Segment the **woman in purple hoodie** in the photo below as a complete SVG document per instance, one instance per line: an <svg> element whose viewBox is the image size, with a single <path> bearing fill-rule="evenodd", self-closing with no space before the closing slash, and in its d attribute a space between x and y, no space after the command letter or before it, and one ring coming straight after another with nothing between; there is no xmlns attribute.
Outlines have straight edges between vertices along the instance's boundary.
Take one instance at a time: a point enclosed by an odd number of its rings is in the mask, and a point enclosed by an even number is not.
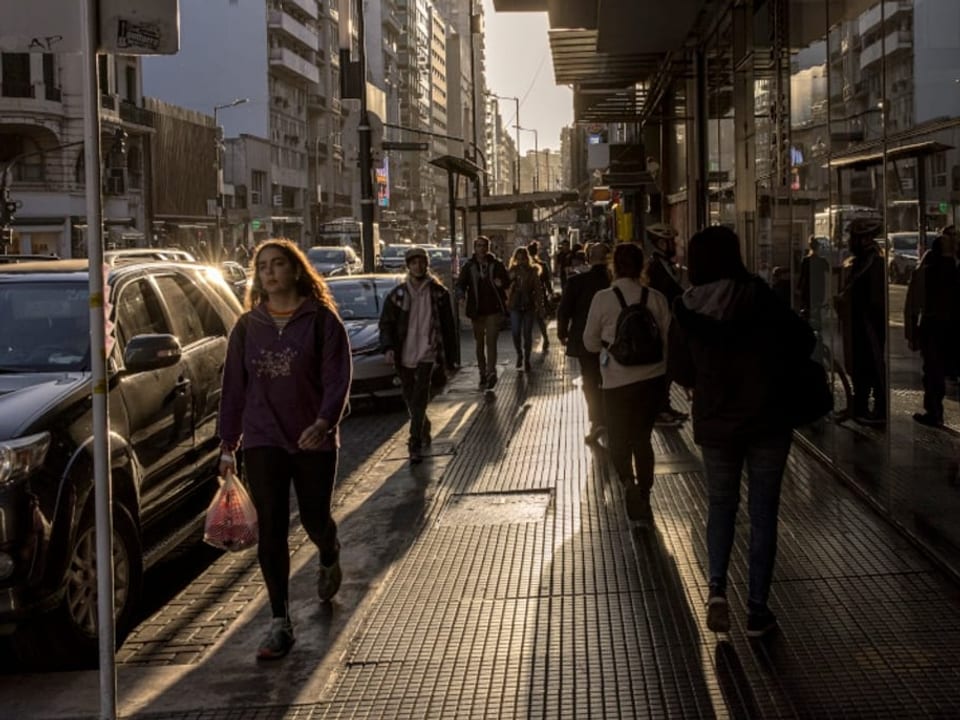
<svg viewBox="0 0 960 720"><path fill-rule="evenodd" d="M319 551L318 597L327 602L339 590L341 575L336 525L331 516L331 501L337 466L339 442L338 426L345 412L353 370L348 338L329 289L298 248L288 240L272 239L257 246L252 261L253 280L246 299L246 310L230 335L223 377L219 435L222 441L221 476L236 470L235 452L242 447L245 475L258 516L259 528L258 557L272 608L271 626L256 656L262 660L284 657L295 643L288 602L289 566L289 496L291 479L296 492L302 525Z"/></svg>

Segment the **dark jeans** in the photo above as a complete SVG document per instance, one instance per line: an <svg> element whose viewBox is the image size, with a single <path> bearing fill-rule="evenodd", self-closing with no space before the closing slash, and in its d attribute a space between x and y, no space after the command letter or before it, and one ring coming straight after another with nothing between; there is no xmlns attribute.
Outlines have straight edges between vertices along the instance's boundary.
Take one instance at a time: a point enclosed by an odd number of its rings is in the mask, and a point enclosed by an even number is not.
<svg viewBox="0 0 960 720"><path fill-rule="evenodd" d="M744 444L731 443L723 446L701 446L702 455L707 477L709 508L706 532L709 562L709 581L712 589L725 592L729 561L734 539L743 467L746 462L748 481L748 510L750 523L748 611L757 612L767 607L777 548L778 513L782 478L792 440L792 433L787 431L772 437Z"/></svg>
<svg viewBox="0 0 960 720"><path fill-rule="evenodd" d="M290 453L279 447L255 447L243 451L244 474L257 512L259 529L258 558L269 596L273 617L284 617L288 616L290 489L291 479L296 493L301 523L310 539L319 549L322 562L328 566L336 560L339 549L336 524L332 518L330 510L338 459L338 451L304 452Z"/></svg>
<svg viewBox="0 0 960 720"><path fill-rule="evenodd" d="M537 313L533 310L511 310L510 314L513 342L518 358L529 360L532 349L532 338L533 326Z"/></svg>
<svg viewBox="0 0 960 720"><path fill-rule="evenodd" d="M478 316L472 319L472 324L475 342L477 361L481 378L485 378L488 374L496 372L497 358L497 342L503 315L495 314Z"/></svg>
<svg viewBox="0 0 960 720"><path fill-rule="evenodd" d="M399 373L403 395L410 417L410 428L408 445L412 449L421 449L425 439L430 433L430 422L426 414L427 406L430 400L431 382L435 364L431 362L421 362L414 368L401 367Z"/></svg>
<svg viewBox="0 0 960 720"><path fill-rule="evenodd" d="M602 390L603 404L606 420L610 459L621 481L627 485L635 483L644 491L652 490L654 475L654 455L651 439L654 423L660 407L665 379L665 375L623 386Z"/></svg>
<svg viewBox="0 0 960 720"><path fill-rule="evenodd" d="M582 389L586 400L588 416L591 425L602 424L604 420L603 402L601 373L598 353L585 353L578 357L581 372Z"/></svg>

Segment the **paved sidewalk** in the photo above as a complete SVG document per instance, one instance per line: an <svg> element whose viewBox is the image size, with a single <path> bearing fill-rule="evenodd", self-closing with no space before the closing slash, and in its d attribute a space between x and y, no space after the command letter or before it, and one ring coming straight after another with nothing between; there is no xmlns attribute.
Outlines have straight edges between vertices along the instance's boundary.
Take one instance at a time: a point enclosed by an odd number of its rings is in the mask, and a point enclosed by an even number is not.
<svg viewBox="0 0 960 720"><path fill-rule="evenodd" d="M511 356L503 357L496 397L488 401L473 391L475 369L466 368L437 406L445 431L435 457L411 471L402 458L399 432L362 476L337 514L349 534L393 538L393 522L411 528L378 553L390 560L373 575L355 553L350 559L364 586L348 587L326 616L303 601L295 609L299 642L288 658L268 668L250 660L264 615L263 593L225 627L222 637L188 666L126 668L120 690L128 717L195 720L290 718L654 717L691 718L955 717L960 706L960 590L809 456L794 449L783 494L780 553L772 600L783 629L766 642L748 642L744 634L746 519L741 516L732 564L730 595L735 626L729 636L716 636L704 628L705 501L700 463L687 428L656 432L658 478L653 495L656 529L642 532L626 519L620 485L610 476L602 450L595 454L582 440L586 429L582 398L572 367L556 349L535 359L533 374L515 373ZM294 552L294 597L308 597L315 554L309 546ZM57 685L49 678L23 678L18 693L42 692ZM12 708L1 687L14 679L0 677L0 708ZM406 498L405 512L386 511L397 498Z"/></svg>

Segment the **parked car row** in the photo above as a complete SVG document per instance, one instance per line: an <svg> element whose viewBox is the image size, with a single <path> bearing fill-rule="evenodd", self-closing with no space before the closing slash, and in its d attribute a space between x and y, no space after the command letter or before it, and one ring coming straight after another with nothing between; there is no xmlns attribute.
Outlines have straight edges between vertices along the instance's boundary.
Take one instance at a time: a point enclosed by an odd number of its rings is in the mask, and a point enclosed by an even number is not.
<svg viewBox="0 0 960 720"><path fill-rule="evenodd" d="M50 667L91 666L97 659L95 548L87 260L10 264L0 269L0 516L4 520L0 540L0 629L16 631L12 642L22 659ZM216 425L227 336L241 309L218 269L198 264L153 262L114 265L109 274L116 337L108 359L108 390L113 488L115 595L118 644L129 633L136 615L143 571L201 529L204 511L215 490L219 448Z"/></svg>
<svg viewBox="0 0 960 720"><path fill-rule="evenodd" d="M13 633L12 644L25 664L53 669L95 666L97 654L95 546L87 260L21 262L0 267L0 515L4 520L0 541L0 633ZM112 470L117 643L122 643L137 616L143 572L186 541L199 539L204 512L215 490L219 447L216 429L227 337L242 310L235 291L243 268L147 260L114 263L109 272L115 336L108 360ZM333 276L328 281L349 334L354 364L352 395L393 396L400 393L398 377L379 351L378 322L386 295L406 277L402 274Z"/></svg>

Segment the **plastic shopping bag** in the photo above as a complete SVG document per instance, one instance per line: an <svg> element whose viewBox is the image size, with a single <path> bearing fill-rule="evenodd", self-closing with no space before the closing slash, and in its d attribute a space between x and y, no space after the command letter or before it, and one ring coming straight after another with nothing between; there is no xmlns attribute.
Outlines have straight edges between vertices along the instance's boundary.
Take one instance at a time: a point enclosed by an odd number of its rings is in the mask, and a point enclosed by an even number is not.
<svg viewBox="0 0 960 720"><path fill-rule="evenodd" d="M246 489L233 472L224 479L220 479L220 487L207 509L203 541L217 548L229 551L239 551L255 545L258 540L258 522L255 508Z"/></svg>

